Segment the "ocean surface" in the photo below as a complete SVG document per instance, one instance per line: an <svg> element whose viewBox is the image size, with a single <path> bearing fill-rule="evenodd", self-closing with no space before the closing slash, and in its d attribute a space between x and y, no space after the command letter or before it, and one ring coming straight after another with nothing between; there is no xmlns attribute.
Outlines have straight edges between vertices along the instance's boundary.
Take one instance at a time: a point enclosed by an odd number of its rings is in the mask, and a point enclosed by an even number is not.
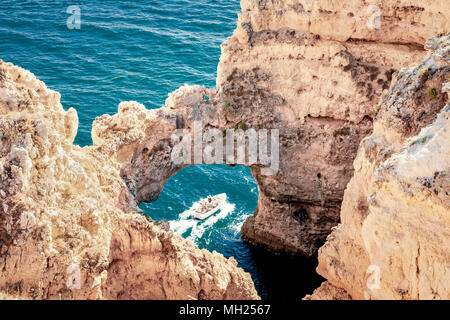
<svg viewBox="0 0 450 320"><path fill-rule="evenodd" d="M0 59L13 63L31 71L50 88L61 93L64 108L74 107L78 113L80 125L75 143L84 146L91 144L91 126L95 117L105 114L115 114L119 102L132 100L140 102L150 109L162 106L169 93L186 83L214 87L221 43L232 34L236 24L239 0L198 0L96 1L0 1ZM256 184L248 168L237 166L233 168L223 165L186 167L167 182L159 200L150 204L141 204L141 208L155 220L168 219L173 231L192 241L201 248L218 251L228 257L233 256L244 270L250 272L260 296L265 299L298 299L311 292L320 282L320 278L314 275L315 262L273 255L247 245L240 237L240 228L243 222L256 208L258 193ZM227 202L220 212L201 223L184 217L183 213L202 198L220 193L227 193ZM68 28L67 21L75 11L66 12L72 4L80 8L80 29ZM76 20L70 20L70 27L74 26Z"/></svg>

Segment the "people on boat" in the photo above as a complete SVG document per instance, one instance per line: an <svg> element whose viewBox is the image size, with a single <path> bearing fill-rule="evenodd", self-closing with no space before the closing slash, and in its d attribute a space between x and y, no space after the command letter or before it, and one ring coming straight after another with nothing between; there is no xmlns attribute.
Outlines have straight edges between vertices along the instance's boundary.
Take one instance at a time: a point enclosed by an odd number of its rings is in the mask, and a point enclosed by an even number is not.
<svg viewBox="0 0 450 320"><path fill-rule="evenodd" d="M215 203L214 205L213 198L210 196L208 196L206 202L205 200L201 201L201 211L205 211L210 210L214 207Z"/></svg>

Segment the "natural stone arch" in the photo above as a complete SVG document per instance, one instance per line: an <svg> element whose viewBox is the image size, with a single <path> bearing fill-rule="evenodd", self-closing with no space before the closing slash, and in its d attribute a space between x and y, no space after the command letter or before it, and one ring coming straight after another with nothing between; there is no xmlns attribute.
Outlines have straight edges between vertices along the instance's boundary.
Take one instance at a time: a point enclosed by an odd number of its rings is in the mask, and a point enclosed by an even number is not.
<svg viewBox="0 0 450 320"><path fill-rule="evenodd" d="M93 125L92 135L94 146L107 150L121 165L121 175L137 203L156 201L166 181L186 165L174 165L171 158L174 142L171 138L173 131L183 128L193 134L195 120L202 120L205 129L214 128L223 131L236 128L249 129L278 129L280 136L280 171L270 176L261 175L261 165L251 165L252 174L258 184L259 196L255 216L269 215L272 230L264 230L265 226L255 229L255 217L250 217L243 226L243 235L246 239L274 250L294 254L313 255L323 242L332 227L338 223L339 207L342 196L336 189L344 189L348 179L345 175L345 171L351 172L351 161L360 140L370 129L371 121L365 120L357 124L342 120L334 121L324 118L310 118L302 127L287 122L279 111L290 107L283 97L266 89L262 84L270 82L270 75L258 68L247 70L233 70L218 90L210 90L200 86L185 86L172 93L166 101L166 106L159 109L149 110L134 101L121 103L117 114L113 116L105 115L96 119ZM298 155L312 146L330 143L330 139L340 147L340 153L322 163L323 170L311 174L311 169L305 167ZM333 181L339 186L323 184L324 178ZM328 168L329 161L338 163ZM295 181L303 175L304 180ZM354 130L362 126L365 130Z"/></svg>
<svg viewBox="0 0 450 320"><path fill-rule="evenodd" d="M251 109L238 106L233 99L227 99L223 93L212 89L207 89L201 86L185 86L172 93L166 101L166 106L159 109L148 110L142 105L136 102L124 102L119 105L118 113L114 116L104 115L96 119L93 125L92 135L94 146L107 150L112 155L121 163L121 175L137 202L152 202L157 199L165 183L168 179L186 166L204 163L195 161L193 151L191 164L177 164L172 161L171 155L177 141L172 140L172 134L180 129L187 130L193 138L196 121L201 121L203 126L203 132L212 129L220 130L224 135L226 130L240 130L261 129L265 128L282 129L282 122L268 109L271 102L283 103L282 98L277 96L261 98L259 106L264 116L252 117ZM229 162L224 151L223 162L229 165L246 165L239 162L236 156L233 162ZM254 173L259 174L262 166L258 164L250 165ZM202 155L204 150L205 144L203 144Z"/></svg>

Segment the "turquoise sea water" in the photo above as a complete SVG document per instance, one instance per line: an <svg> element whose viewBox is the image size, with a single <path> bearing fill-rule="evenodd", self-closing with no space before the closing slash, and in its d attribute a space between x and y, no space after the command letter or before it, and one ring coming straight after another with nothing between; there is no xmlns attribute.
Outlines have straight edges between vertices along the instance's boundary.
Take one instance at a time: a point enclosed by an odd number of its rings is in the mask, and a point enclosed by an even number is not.
<svg viewBox="0 0 450 320"><path fill-rule="evenodd" d="M48 87L61 93L64 108L74 107L78 113L80 124L75 143L84 146L91 144L90 134L92 122L98 115L116 113L120 101L135 100L150 108L157 108L163 105L168 93L187 83L214 87L221 43L234 31L239 9L239 0L195 0L99 1L0 1L0 58L29 70L46 83ZM250 247L240 239L240 227L245 219L255 211L258 193L256 184L247 167L201 166L185 168L168 181L159 199L153 204L141 204L141 208L155 220L165 219L171 222L171 228L182 236L195 242L199 247L217 251L228 257L234 256L241 267L250 272L261 297L273 299L300 298L317 286L318 278L312 276L314 263L290 258L275 256ZM195 202L209 194L227 193L228 202L221 212L201 223L188 219L180 221L180 215ZM70 15L66 11L70 5L79 5L81 12L81 28L69 30L65 22Z"/></svg>

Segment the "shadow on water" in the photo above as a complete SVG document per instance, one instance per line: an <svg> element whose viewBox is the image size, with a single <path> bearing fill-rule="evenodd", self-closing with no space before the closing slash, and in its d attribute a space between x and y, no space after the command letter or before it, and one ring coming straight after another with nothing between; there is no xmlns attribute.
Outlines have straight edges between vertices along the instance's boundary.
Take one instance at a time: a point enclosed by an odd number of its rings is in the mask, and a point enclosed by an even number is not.
<svg viewBox="0 0 450 320"><path fill-rule="evenodd" d="M246 243L254 261L254 270L248 270L252 275L257 290L260 296L264 300L300 300L306 295L312 293L325 279L316 273L317 261L317 256L307 258L295 256L279 255L269 252L261 248Z"/></svg>

